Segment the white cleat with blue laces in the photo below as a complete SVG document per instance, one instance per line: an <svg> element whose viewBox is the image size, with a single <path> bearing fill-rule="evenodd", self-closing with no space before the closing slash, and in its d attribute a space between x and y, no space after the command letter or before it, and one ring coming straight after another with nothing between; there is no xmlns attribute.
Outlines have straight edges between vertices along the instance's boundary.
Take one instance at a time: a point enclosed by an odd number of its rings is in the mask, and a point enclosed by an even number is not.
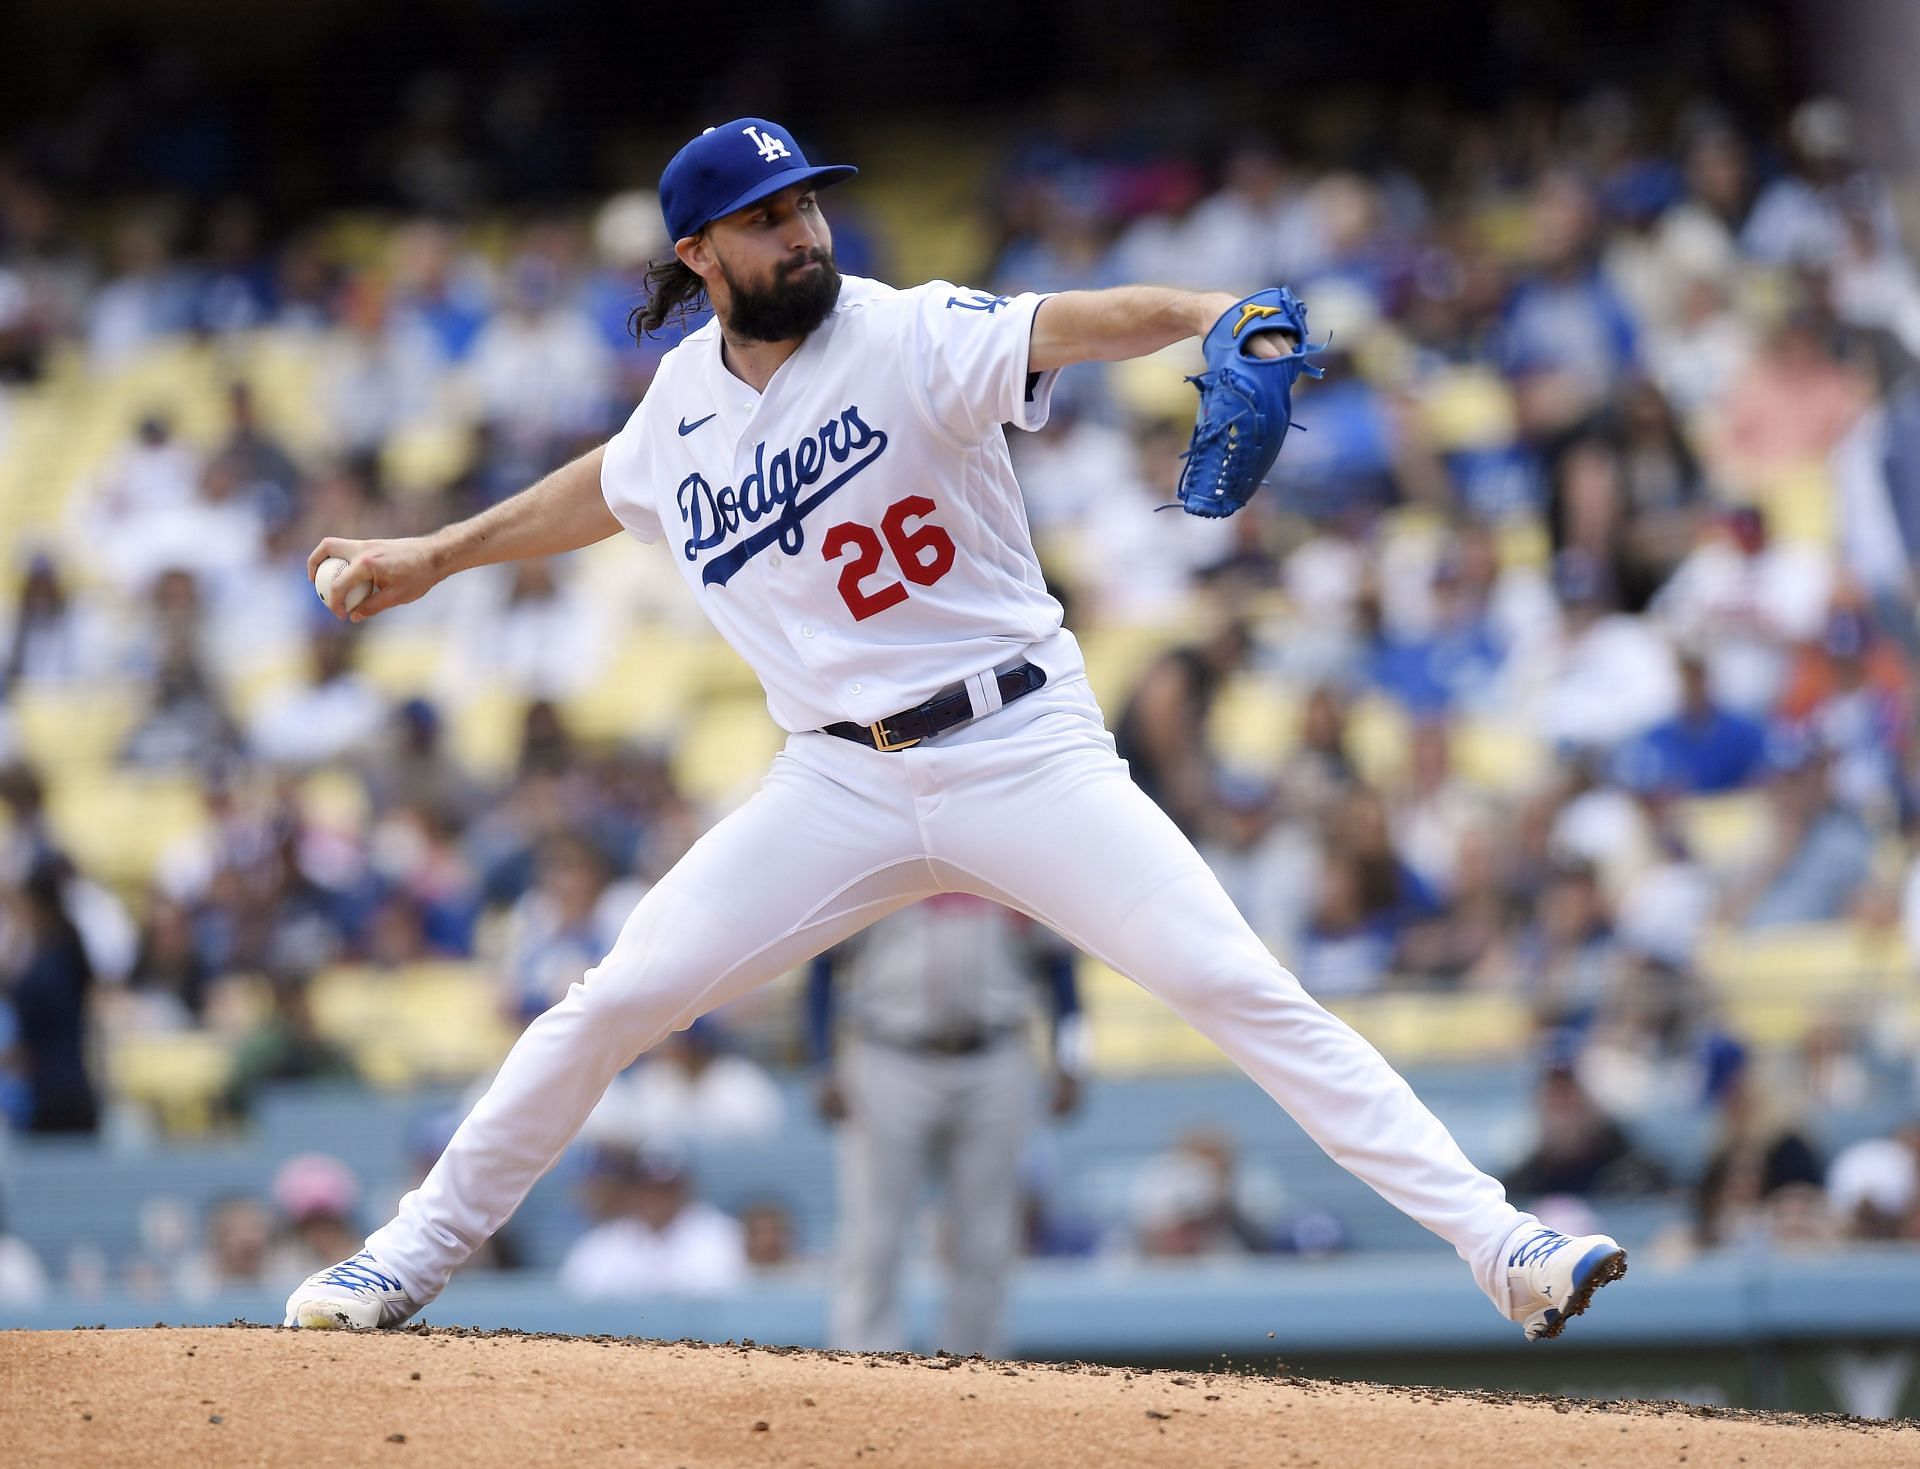
<svg viewBox="0 0 1920 1469"><path fill-rule="evenodd" d="M397 1277L365 1248L343 1262L310 1276L288 1299L284 1326L309 1329L368 1330L400 1324L422 1307L410 1297Z"/></svg>
<svg viewBox="0 0 1920 1469"><path fill-rule="evenodd" d="M1608 1235L1568 1236L1533 1222L1515 1231L1505 1245L1510 1318L1522 1324L1528 1341L1538 1341L1560 1336L1568 1320L1585 1312L1596 1290L1626 1274L1627 1252Z"/></svg>

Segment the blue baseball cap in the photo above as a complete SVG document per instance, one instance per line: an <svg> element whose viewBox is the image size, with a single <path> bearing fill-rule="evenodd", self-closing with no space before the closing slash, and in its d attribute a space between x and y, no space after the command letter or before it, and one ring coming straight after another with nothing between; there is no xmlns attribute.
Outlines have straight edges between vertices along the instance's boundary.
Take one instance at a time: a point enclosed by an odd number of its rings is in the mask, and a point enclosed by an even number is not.
<svg viewBox="0 0 1920 1469"><path fill-rule="evenodd" d="M859 170L847 165L812 166L786 129L765 119L745 117L706 130L683 147L668 164L661 177L659 191L669 237L675 241L695 234L708 223L779 191L808 181L823 185L856 175Z"/></svg>

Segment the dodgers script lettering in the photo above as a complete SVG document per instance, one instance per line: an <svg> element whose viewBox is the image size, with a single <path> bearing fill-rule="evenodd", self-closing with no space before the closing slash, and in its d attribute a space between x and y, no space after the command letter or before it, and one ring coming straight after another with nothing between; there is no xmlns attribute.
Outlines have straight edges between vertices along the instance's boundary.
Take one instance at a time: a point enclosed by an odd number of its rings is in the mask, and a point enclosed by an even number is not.
<svg viewBox="0 0 1920 1469"><path fill-rule="evenodd" d="M708 560L701 573L705 585L722 586L759 552L776 543L785 554L797 555L805 544L802 520L880 456L887 447L888 434L865 423L854 404L792 449L781 449L769 457L764 440L755 446L753 467L736 486L713 487L698 471L687 476L677 488L676 504L689 534L682 548L687 561L698 561L701 553L724 545L743 526L753 526L773 516L772 521ZM822 485L822 475L838 470Z"/></svg>

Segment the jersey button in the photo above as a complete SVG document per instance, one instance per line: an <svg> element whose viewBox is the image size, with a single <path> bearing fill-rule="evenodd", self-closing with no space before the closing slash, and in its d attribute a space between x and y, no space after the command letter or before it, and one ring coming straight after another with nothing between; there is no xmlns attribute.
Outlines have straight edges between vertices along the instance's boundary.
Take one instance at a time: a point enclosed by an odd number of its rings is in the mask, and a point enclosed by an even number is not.
<svg viewBox="0 0 1920 1469"><path fill-rule="evenodd" d="M812 638L815 634L814 627L810 626L803 626L802 631L803 636L807 638Z"/></svg>
<svg viewBox="0 0 1920 1469"><path fill-rule="evenodd" d="M862 692L862 685L857 682L850 684L850 692L857 695Z"/></svg>

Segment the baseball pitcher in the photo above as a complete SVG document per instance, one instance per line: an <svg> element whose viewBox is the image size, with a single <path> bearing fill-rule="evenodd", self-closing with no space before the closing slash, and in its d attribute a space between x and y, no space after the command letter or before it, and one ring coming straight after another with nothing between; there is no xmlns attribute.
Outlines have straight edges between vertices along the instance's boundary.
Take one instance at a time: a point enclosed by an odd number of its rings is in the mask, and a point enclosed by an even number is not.
<svg viewBox="0 0 1920 1469"><path fill-rule="evenodd" d="M1246 298L1142 286L1011 298L936 281L905 290L837 273L820 191L857 170L810 164L785 127L748 117L704 131L671 159L659 187L675 258L659 270L645 325L704 295L715 317L666 354L649 394L613 439L490 510L427 536L389 540L323 539L308 566L345 559L325 590L330 608L357 621L414 600L464 568L580 549L619 532L663 542L717 630L754 669L787 741L754 796L704 835L638 905L607 956L529 1027L426 1179L354 1257L305 1281L288 1300L288 1325L369 1328L400 1323L431 1300L560 1155L613 1077L657 1041L904 905L940 892L969 892L1026 913L1157 994L1254 1078L1333 1158L1456 1249L1491 1302L1535 1339L1555 1336L1626 1263L1612 1238L1562 1236L1516 1210L1369 1044L1317 1004L1257 939L1184 835L1128 778L1033 550L1003 431L1042 425L1057 371L1076 362L1133 358L1200 335L1209 361L1179 497L1189 512L1223 516L1243 505L1277 455L1290 420L1290 387L1309 366L1304 308L1284 289Z"/></svg>

